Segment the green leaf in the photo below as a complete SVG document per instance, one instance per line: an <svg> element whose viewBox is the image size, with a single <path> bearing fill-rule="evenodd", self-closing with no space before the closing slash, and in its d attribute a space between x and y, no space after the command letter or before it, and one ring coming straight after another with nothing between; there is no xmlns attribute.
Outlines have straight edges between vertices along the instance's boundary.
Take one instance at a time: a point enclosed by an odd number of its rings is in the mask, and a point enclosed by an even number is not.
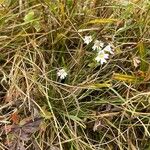
<svg viewBox="0 0 150 150"><path fill-rule="evenodd" d="M35 16L33 15L35 15L34 12L35 11L29 11L31 12L27 12L29 13L25 15L24 20L26 23L31 22L33 21Z"/></svg>
<svg viewBox="0 0 150 150"><path fill-rule="evenodd" d="M122 74L118 73L114 73L112 79L113 77L113 80L123 81L127 83L138 83L143 80L142 78L138 78L138 77L132 75Z"/></svg>
<svg viewBox="0 0 150 150"><path fill-rule="evenodd" d="M39 21L37 20L33 22L32 25L36 30L37 32L40 31L41 27Z"/></svg>
<svg viewBox="0 0 150 150"><path fill-rule="evenodd" d="M110 87L113 85L110 83L106 82L104 83L95 83L87 85L85 85L81 88L88 89L97 89Z"/></svg>
<svg viewBox="0 0 150 150"><path fill-rule="evenodd" d="M93 68L97 67L97 63L90 63L89 62L88 67Z"/></svg>
<svg viewBox="0 0 150 150"><path fill-rule="evenodd" d="M43 106L41 110L42 110L41 115L43 118L47 119L51 119L52 117L52 115L50 111L46 109L46 106Z"/></svg>
<svg viewBox="0 0 150 150"><path fill-rule="evenodd" d="M85 26L86 26L90 24L102 24L115 23L119 21L118 19L108 18L105 18L101 19L96 19L90 20L90 21L83 24L79 27L79 29L84 27Z"/></svg>
<svg viewBox="0 0 150 150"><path fill-rule="evenodd" d="M117 19L105 18L103 19L95 19L88 22L85 24L100 24L111 23L119 21Z"/></svg>
<svg viewBox="0 0 150 150"><path fill-rule="evenodd" d="M71 0L67 0L66 3L69 8L71 8L71 7L73 3L73 1Z"/></svg>
<svg viewBox="0 0 150 150"><path fill-rule="evenodd" d="M143 71L147 71L148 68L146 58L147 53L143 43L144 42L140 42L138 45L138 49L141 61L140 66L140 70Z"/></svg>
<svg viewBox="0 0 150 150"><path fill-rule="evenodd" d="M15 0L1 0L0 3L1 5L1 2L8 7L9 7L17 1Z"/></svg>
<svg viewBox="0 0 150 150"><path fill-rule="evenodd" d="M82 121L83 120L78 117L73 115L68 115L68 119L69 118L74 121L78 124L84 128L86 128L86 127L82 122L81 124Z"/></svg>

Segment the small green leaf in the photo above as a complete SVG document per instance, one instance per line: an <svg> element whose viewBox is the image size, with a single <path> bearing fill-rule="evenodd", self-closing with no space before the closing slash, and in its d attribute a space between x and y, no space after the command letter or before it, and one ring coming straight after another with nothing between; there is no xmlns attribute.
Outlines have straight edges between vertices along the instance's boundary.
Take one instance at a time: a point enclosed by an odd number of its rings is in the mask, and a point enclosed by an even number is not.
<svg viewBox="0 0 150 150"><path fill-rule="evenodd" d="M97 67L97 63L90 63L89 62L88 67L93 68Z"/></svg>
<svg viewBox="0 0 150 150"><path fill-rule="evenodd" d="M37 32L40 31L41 27L39 21L37 20L32 23L32 24L34 28L35 28Z"/></svg>
<svg viewBox="0 0 150 150"><path fill-rule="evenodd" d="M83 122L81 121L83 120L78 117L73 115L69 115L68 117L73 120L76 121Z"/></svg>
<svg viewBox="0 0 150 150"><path fill-rule="evenodd" d="M73 1L71 0L67 0L67 2L66 3L69 8L71 8L71 7L73 3Z"/></svg>
<svg viewBox="0 0 150 150"><path fill-rule="evenodd" d="M12 4L16 2L15 0L1 0L0 3L2 2L2 3L8 7L12 5Z"/></svg>
<svg viewBox="0 0 150 150"><path fill-rule="evenodd" d="M46 119L48 119L52 118L52 115L50 111L46 109L46 106L43 106L42 109L41 116Z"/></svg>
<svg viewBox="0 0 150 150"><path fill-rule="evenodd" d="M67 117L74 121L78 124L84 128L86 128L86 126L82 123L82 119L79 118L79 117L72 115L70 115Z"/></svg>
<svg viewBox="0 0 150 150"><path fill-rule="evenodd" d="M31 22L33 21L35 16L34 15L34 11L29 11L31 12L27 12L29 13L25 15L24 20L26 23Z"/></svg>

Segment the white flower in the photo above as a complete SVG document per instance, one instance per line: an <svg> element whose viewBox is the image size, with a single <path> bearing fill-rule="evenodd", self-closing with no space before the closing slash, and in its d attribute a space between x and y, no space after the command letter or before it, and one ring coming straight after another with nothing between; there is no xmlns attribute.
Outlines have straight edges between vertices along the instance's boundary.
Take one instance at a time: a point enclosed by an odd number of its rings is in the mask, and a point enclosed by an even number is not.
<svg viewBox="0 0 150 150"><path fill-rule="evenodd" d="M108 52L111 54L114 54L113 49L112 49L110 44L109 44L102 50Z"/></svg>
<svg viewBox="0 0 150 150"><path fill-rule="evenodd" d="M65 79L67 75L67 73L64 69L60 69L59 71L58 69L57 76L61 78L59 79Z"/></svg>
<svg viewBox="0 0 150 150"><path fill-rule="evenodd" d="M135 68L137 68L141 62L139 58L140 57L133 57L133 64Z"/></svg>
<svg viewBox="0 0 150 150"><path fill-rule="evenodd" d="M108 59L109 55L104 52L105 51L100 51L95 59L96 61L101 63L102 64L107 62L106 59Z"/></svg>
<svg viewBox="0 0 150 150"><path fill-rule="evenodd" d="M92 36L86 36L83 38L84 42L84 43L88 45L92 40Z"/></svg>
<svg viewBox="0 0 150 150"><path fill-rule="evenodd" d="M97 40L94 42L94 44L92 48L94 50L102 50L102 48L104 45L105 44L101 41Z"/></svg>

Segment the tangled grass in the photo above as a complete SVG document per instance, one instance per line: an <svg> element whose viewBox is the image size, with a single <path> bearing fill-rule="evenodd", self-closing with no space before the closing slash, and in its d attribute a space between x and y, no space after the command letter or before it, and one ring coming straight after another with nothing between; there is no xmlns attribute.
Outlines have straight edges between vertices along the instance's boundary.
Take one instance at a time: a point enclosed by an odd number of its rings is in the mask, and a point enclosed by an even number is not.
<svg viewBox="0 0 150 150"><path fill-rule="evenodd" d="M150 130L149 126L150 118L150 35L150 4L149 0L120 1L98 0L68 0L64 1L54 0L30 0L26 1L22 0L14 0L4 1L0 1L0 90L0 149L25 150L88 150L150 150ZM102 65L94 61L95 55L92 49L92 43L86 45L83 41L84 36L92 35L96 39L103 41L105 43L111 43L114 47L114 55L110 57L106 64ZM57 71L61 68L65 68L67 72L66 78L62 81L57 75Z"/></svg>

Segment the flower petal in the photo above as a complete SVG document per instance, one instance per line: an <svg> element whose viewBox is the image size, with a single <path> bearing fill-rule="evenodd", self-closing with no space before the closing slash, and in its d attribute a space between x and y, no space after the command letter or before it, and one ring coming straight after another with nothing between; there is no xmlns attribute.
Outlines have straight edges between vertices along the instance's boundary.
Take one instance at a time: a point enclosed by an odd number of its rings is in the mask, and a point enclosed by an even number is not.
<svg viewBox="0 0 150 150"><path fill-rule="evenodd" d="M112 54L114 54L113 51L113 49L112 49L110 44L109 43L106 47L105 46L103 50Z"/></svg>
<svg viewBox="0 0 150 150"><path fill-rule="evenodd" d="M102 50L102 48L104 45L105 44L101 41L97 40L94 42L94 44L92 48L94 50L98 50L98 51Z"/></svg>
<svg viewBox="0 0 150 150"><path fill-rule="evenodd" d="M83 39L84 43L88 45L92 40L92 36L85 36Z"/></svg>

